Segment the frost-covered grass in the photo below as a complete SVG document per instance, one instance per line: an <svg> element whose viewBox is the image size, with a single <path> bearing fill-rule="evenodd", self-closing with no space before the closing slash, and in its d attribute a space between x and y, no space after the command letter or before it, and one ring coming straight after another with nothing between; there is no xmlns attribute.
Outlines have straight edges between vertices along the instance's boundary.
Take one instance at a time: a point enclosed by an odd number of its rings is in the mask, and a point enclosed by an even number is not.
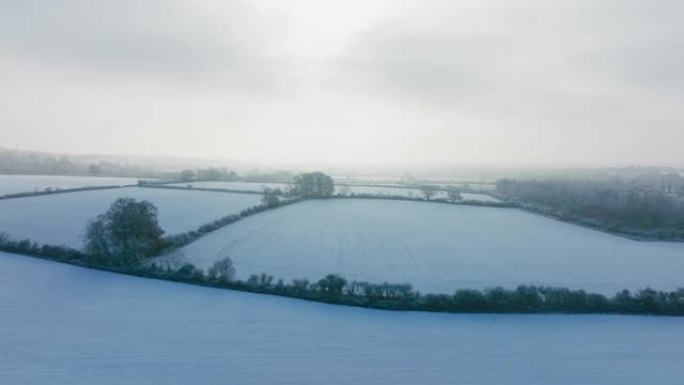
<svg viewBox="0 0 684 385"><path fill-rule="evenodd" d="M104 177L70 176L40 175L0 175L0 196L10 194L32 192L40 192L48 188L57 189L66 189L95 186L123 185L136 184L138 179L128 178Z"/></svg>
<svg viewBox="0 0 684 385"><path fill-rule="evenodd" d="M684 324L679 318L659 317L522 315L464 315L379 311L313 303L270 296L227 291L119 275L0 253L0 383L18 385L241 384L448 384L565 385L610 384L633 385L649 384L672 385L681 383L684 354Z"/></svg>
<svg viewBox="0 0 684 385"><path fill-rule="evenodd" d="M0 232L5 232L14 238L27 238L40 243L55 245L63 245L79 248L82 244L82 238L87 222L98 215L104 213L117 198L124 197L149 200L159 208L159 222L168 235L193 230L202 225L227 215L239 213L243 209L260 204L260 195L233 194L213 192L126 187L119 189L77 192L0 201Z"/></svg>
<svg viewBox="0 0 684 385"><path fill-rule="evenodd" d="M319 279L332 272L348 278L376 282L410 283L423 292L450 293L459 288L485 288L498 285L511 288L521 284L549 285L588 290L611 295L622 289L642 289L648 286L662 290L673 290L684 285L684 243L639 242L591 230L513 209L489 208L400 201L334 199L310 201L253 216L204 237L180 250L187 259L199 267L206 269L219 259L230 256L234 262L240 278L263 272L288 280L298 278Z"/></svg>
<svg viewBox="0 0 684 385"><path fill-rule="evenodd" d="M290 185L283 183L269 183L247 182L232 182L210 181L206 181L204 182L199 182L177 183L171 184L171 186L176 186L185 187L189 185L198 188L221 189L251 191L262 191L266 188L274 189L278 188L284 191L288 189Z"/></svg>

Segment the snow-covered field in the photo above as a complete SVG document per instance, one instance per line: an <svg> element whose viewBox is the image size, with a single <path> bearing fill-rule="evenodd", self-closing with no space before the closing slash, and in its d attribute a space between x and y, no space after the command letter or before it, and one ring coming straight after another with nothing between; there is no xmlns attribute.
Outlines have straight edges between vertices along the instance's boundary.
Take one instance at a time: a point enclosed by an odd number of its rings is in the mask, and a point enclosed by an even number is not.
<svg viewBox="0 0 684 385"><path fill-rule="evenodd" d="M464 200L470 200L486 202L501 202L501 200L486 194L472 193L461 193L461 197L462 196Z"/></svg>
<svg viewBox="0 0 684 385"><path fill-rule="evenodd" d="M17 385L61 385L200 384L204 385L301 384L425 384L518 385L541 384L568 385L605 384L636 385L650 384L669 385L682 384L684 352L684 319L663 317L530 315L465 315L367 310L130 277L0 253L0 384Z"/></svg>
<svg viewBox="0 0 684 385"><path fill-rule="evenodd" d="M238 182L205 181L207 182L194 182L170 184L173 186L185 187L189 185L198 188L225 189L247 191L262 191L266 188L273 188L271 189L279 188L284 191L288 189L290 185L283 183L272 183Z"/></svg>
<svg viewBox="0 0 684 385"><path fill-rule="evenodd" d="M424 292L449 293L458 288L484 288L497 285L513 287L519 284L538 284L587 289L608 294L624 289L642 289L648 286L669 291L684 286L684 243L640 242L591 230L513 209L445 205L419 202L340 199L304 202L253 216L204 237L182 249L185 258L202 268L208 268L218 259L229 255L235 263L239 277L245 278L250 274L263 272L288 280L298 278L319 279L330 273L339 273L347 278L379 282L407 282Z"/></svg>
<svg viewBox="0 0 684 385"><path fill-rule="evenodd" d="M47 188L58 189L65 189L92 186L127 185L137 183L137 179L129 178L101 177L71 176L37 175L0 175L0 196L8 194L43 191Z"/></svg>
<svg viewBox="0 0 684 385"><path fill-rule="evenodd" d="M0 232L5 232L14 238L28 238L40 243L78 247L82 246L82 238L87 222L98 215L104 213L117 198L124 197L149 200L159 208L159 223L168 235L192 230L204 224L227 215L238 213L243 209L260 204L260 195L253 195L198 191L182 191L166 189L129 187L119 189L87 191L4 200L0 200Z"/></svg>

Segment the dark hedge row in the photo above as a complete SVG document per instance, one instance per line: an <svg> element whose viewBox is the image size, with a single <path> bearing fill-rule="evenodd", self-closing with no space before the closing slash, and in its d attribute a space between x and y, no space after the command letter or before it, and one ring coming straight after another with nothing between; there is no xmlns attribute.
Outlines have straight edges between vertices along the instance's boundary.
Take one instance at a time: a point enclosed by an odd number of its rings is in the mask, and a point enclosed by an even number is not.
<svg viewBox="0 0 684 385"><path fill-rule="evenodd" d="M204 191L209 192L216 192L235 193L244 194L259 195L263 195L263 191L243 190L226 189L218 188L213 188L195 187L190 183L185 186L178 186L170 185L166 183L143 183L138 185L141 187L150 188L156 188L178 190Z"/></svg>
<svg viewBox="0 0 684 385"><path fill-rule="evenodd" d="M106 266L94 264L83 252L65 247L40 245L27 240L14 241L0 234L0 251L27 255L102 270L138 276L205 286L276 295L328 303L388 310L403 310L460 313L557 313L659 315L684 316L684 289L668 292L645 289L634 293L624 290L611 297L583 291L564 288L522 285L513 290L499 287L483 290L461 289L452 294L423 294L414 290L409 284L384 283L379 284L347 280L337 275L329 275L315 282L302 279L287 283L265 274L251 276L246 280L227 281L209 277L189 263L175 270L160 268L153 264L130 266Z"/></svg>
<svg viewBox="0 0 684 385"><path fill-rule="evenodd" d="M0 200L5 199L9 199L29 197L67 193L96 190L115 189L131 186L132 185L109 185L107 186L95 186L74 188L62 189L57 188L53 189L51 188L47 188L43 190L31 192L26 192L0 195Z"/></svg>

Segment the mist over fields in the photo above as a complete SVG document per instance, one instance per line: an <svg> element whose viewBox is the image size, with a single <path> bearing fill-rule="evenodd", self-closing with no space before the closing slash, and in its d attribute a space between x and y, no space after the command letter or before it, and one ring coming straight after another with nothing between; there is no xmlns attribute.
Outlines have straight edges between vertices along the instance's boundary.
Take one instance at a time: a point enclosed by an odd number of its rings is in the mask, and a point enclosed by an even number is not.
<svg viewBox="0 0 684 385"><path fill-rule="evenodd" d="M121 1L95 5L87 0L50 1L4 1L0 6L0 78L4 91L0 99L2 147L77 154L160 155L230 159L270 167L375 166L457 166L462 164L541 167L550 165L567 166L683 165L679 143L684 141L681 127L683 36L679 18L684 6L676 0L576 1L568 3L522 0L501 3L490 1L352 1L331 3L305 0L287 2L199 0L191 5L181 1Z"/></svg>
<svg viewBox="0 0 684 385"><path fill-rule="evenodd" d="M99 384L436 384L681 385L684 374L684 137L684 2L673 0L510 0L345 0L117 0L2 0L0 8L0 384L52 385Z"/></svg>

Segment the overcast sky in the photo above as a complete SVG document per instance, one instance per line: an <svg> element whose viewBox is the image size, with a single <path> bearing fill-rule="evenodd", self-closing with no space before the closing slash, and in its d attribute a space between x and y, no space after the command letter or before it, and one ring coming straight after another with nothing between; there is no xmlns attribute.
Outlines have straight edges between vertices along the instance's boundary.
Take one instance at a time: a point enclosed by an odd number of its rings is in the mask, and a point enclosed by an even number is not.
<svg viewBox="0 0 684 385"><path fill-rule="evenodd" d="M453 164L576 165L684 164L684 0L464 1L429 1L215 0L185 1L1 0L0 9L0 147L58 152L195 156L256 162L358 165Z"/></svg>

